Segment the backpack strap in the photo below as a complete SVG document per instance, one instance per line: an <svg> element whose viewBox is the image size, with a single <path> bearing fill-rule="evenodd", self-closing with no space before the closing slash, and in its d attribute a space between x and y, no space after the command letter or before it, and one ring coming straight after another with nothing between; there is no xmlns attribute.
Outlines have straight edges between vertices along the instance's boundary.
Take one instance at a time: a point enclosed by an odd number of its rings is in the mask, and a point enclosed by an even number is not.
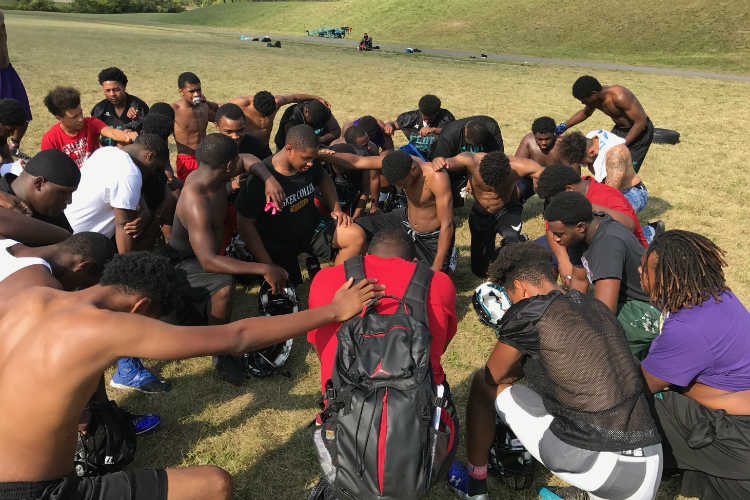
<svg viewBox="0 0 750 500"><path fill-rule="evenodd" d="M404 294L403 300L410 309L410 314L419 320L423 322L429 327L428 321L427 300L429 289L434 273L430 267L421 261L418 261L409 283Z"/></svg>
<svg viewBox="0 0 750 500"><path fill-rule="evenodd" d="M366 278L366 276L364 272L363 257L362 255L357 255L347 260L344 264L345 274L345 280L349 280L350 278L354 278L354 282L355 284L362 280Z"/></svg>

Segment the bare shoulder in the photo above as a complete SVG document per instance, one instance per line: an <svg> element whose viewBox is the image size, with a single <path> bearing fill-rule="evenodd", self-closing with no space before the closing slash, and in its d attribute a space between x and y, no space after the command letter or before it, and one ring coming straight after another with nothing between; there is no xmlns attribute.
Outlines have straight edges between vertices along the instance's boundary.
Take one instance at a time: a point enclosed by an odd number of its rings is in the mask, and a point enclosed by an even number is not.
<svg viewBox="0 0 750 500"><path fill-rule="evenodd" d="M229 102L235 104L236 104L241 107L248 107L252 105L253 99L252 101L252 96L240 96L234 98L227 102Z"/></svg>
<svg viewBox="0 0 750 500"><path fill-rule="evenodd" d="M523 137L520 143L520 146L526 146L533 142L534 140L534 136L532 132L530 132L523 136Z"/></svg>

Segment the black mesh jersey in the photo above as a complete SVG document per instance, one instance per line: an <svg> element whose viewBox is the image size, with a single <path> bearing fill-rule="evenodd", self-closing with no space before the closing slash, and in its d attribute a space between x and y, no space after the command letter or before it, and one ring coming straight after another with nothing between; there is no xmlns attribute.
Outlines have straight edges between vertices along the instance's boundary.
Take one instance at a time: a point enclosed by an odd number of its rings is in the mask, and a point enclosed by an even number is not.
<svg viewBox="0 0 750 500"><path fill-rule="evenodd" d="M615 316L601 301L575 291L564 294L558 290L548 294L534 297L515 303L502 318L499 331L499 340L523 353L522 365L526 379L543 400L546 410L555 417L549 429L560 439L573 446L592 451L624 451L656 444L661 440L647 407L639 372L626 340L625 333Z"/></svg>

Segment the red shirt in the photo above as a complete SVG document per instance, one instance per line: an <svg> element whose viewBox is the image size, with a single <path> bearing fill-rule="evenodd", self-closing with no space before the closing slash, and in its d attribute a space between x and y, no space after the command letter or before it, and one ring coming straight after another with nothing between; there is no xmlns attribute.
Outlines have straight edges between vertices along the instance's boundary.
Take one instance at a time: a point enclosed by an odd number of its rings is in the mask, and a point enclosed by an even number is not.
<svg viewBox="0 0 750 500"><path fill-rule="evenodd" d="M585 176L581 179L591 181L585 196L592 204L599 205L609 209L618 211L630 217L633 221L636 229L633 233L644 248L648 248L648 244L642 231L639 220L632 206L619 189L596 181L593 177ZM545 220L545 229L548 230L548 222Z"/></svg>
<svg viewBox="0 0 750 500"><path fill-rule="evenodd" d="M81 168L84 162L92 153L98 149L100 145L99 138L101 130L107 126L103 121L93 117L85 117L83 127L73 138L62 130L59 123L53 125L43 137L41 143L41 149L57 149L63 152L75 161L76 165Z"/></svg>
<svg viewBox="0 0 750 500"><path fill-rule="evenodd" d="M430 356L435 383L443 383L445 376L440 360L447 342L454 337L457 329L456 300L456 291L451 279L444 273L435 271L429 288L427 305L429 328L432 336ZM379 280L378 284L386 285L385 293L402 297L417 264L398 258L382 258L372 255L365 255L364 260L365 275L369 278L375 278ZM309 309L330 303L335 293L345 281L344 265L339 265L321 269L312 282L309 294ZM316 346L321 359L321 390L324 390L325 383L331 376L337 344L336 332L340 326L339 322L326 325L308 333L308 341ZM384 299L376 311L382 314L393 314L398 303L391 299Z"/></svg>

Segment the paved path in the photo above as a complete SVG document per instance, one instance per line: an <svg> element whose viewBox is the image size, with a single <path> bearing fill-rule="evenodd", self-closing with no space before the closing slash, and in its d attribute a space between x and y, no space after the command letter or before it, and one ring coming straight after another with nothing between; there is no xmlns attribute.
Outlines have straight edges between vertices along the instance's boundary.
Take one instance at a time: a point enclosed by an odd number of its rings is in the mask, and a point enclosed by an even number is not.
<svg viewBox="0 0 750 500"><path fill-rule="evenodd" d="M487 54L487 59L503 60L521 62L562 65L598 69L615 70L667 75L747 82L750 82L750 76L675 69L589 62L496 54ZM156 23L114 22L112 24L119 24L139 26L149 26L210 33L240 35L261 39L264 35L182 25L172 25ZM307 42L323 43L355 47L359 44L355 41L347 40L331 39L320 37L279 35L267 35L274 40L289 40ZM423 53L481 58L479 53L438 49L421 49ZM403 51L408 47L380 44L381 49L389 49Z"/></svg>

